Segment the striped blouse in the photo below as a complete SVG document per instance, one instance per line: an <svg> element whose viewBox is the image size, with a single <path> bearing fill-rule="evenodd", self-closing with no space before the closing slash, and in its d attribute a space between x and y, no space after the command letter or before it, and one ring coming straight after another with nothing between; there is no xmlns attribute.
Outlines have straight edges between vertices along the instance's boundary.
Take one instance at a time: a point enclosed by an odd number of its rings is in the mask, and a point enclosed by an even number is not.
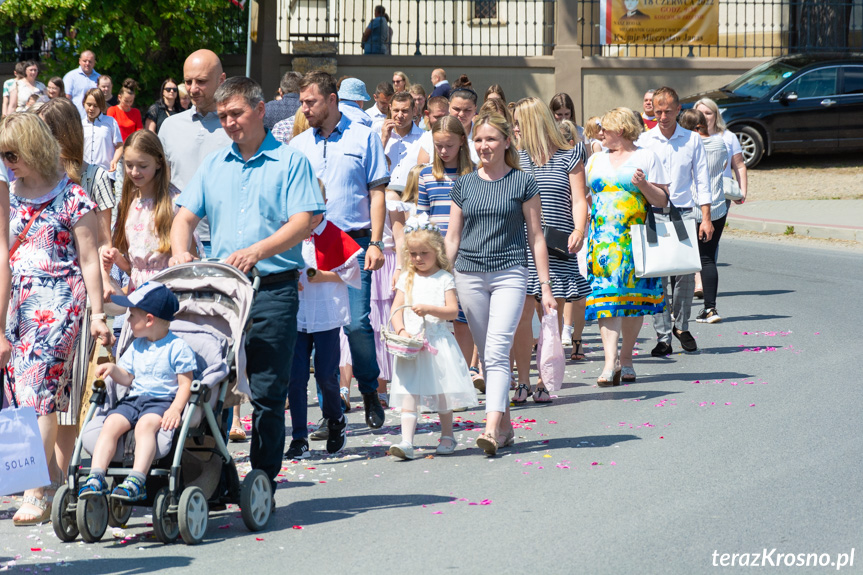
<svg viewBox="0 0 863 575"><path fill-rule="evenodd" d="M439 227L442 235L446 235L449 223L451 200L450 191L458 177L457 169L445 169L445 174L443 180L436 180L432 173L432 166L428 165L420 172L418 186L417 213L428 213L430 221Z"/></svg>
<svg viewBox="0 0 863 575"><path fill-rule="evenodd" d="M706 138L701 138L705 149L708 167L708 178L712 198L711 209L711 220L717 220L727 214L723 185L723 175L729 158L725 143L721 135L717 134ZM702 221L701 210L696 210L696 221Z"/></svg>
<svg viewBox="0 0 863 575"><path fill-rule="evenodd" d="M502 178L493 181L483 180L476 171L461 177L455 182L451 191L452 202L462 209L464 222L458 255L455 264L455 270L462 272L495 272L518 266L527 267L527 241L524 231L525 222L522 204L540 193L535 181L529 174L517 169L512 169Z"/></svg>

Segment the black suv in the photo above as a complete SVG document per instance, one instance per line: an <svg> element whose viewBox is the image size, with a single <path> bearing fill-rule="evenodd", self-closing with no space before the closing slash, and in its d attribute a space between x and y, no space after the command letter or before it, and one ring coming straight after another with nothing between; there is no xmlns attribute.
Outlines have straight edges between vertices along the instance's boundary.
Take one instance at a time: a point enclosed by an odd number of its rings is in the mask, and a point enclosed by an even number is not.
<svg viewBox="0 0 863 575"><path fill-rule="evenodd" d="M863 55L808 54L781 57L755 67L724 87L685 98L681 102L684 108L692 107L699 98L708 97L716 102L727 125L739 138L746 166L751 168L758 164L764 154L787 151L825 151L863 148Z"/></svg>

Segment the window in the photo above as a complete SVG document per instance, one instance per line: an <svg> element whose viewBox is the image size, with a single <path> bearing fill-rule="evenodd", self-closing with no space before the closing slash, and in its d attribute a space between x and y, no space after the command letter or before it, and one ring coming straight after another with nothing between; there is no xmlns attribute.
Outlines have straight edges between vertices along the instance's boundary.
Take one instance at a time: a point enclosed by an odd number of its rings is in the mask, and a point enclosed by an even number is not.
<svg viewBox="0 0 863 575"><path fill-rule="evenodd" d="M837 77L838 68L832 67L811 71L793 81L784 88L783 92L796 92L799 99L810 98L821 98L837 94Z"/></svg>
<svg viewBox="0 0 863 575"><path fill-rule="evenodd" d="M474 18L479 19L495 19L498 17L497 6L498 2L495 0L474 0Z"/></svg>
<svg viewBox="0 0 863 575"><path fill-rule="evenodd" d="M863 66L856 66L854 67L846 67L844 70L844 80L842 93L846 95L855 94L863 94Z"/></svg>

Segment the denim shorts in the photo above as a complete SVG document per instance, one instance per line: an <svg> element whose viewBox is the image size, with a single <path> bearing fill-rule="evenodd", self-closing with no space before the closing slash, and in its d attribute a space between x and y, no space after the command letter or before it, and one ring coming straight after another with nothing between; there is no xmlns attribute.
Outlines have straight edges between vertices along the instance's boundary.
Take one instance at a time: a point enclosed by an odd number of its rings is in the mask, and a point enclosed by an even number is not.
<svg viewBox="0 0 863 575"><path fill-rule="evenodd" d="M109 415L115 413L119 414L128 420L133 428L144 415L152 413L163 416L173 402L173 398L157 397L145 395L130 397L125 397L119 401L117 405L110 411Z"/></svg>

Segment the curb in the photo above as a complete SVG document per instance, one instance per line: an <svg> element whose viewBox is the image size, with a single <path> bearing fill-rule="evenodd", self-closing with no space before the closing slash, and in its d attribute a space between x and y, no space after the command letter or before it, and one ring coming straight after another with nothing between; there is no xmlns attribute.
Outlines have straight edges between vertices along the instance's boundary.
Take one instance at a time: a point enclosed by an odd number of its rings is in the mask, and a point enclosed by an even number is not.
<svg viewBox="0 0 863 575"><path fill-rule="evenodd" d="M764 232L774 234L784 235L790 225L795 230L791 235L825 239L834 239L858 242L863 242L863 228L859 227L837 225L827 226L796 221L766 219L735 214L731 212L725 223L729 228L749 231Z"/></svg>

